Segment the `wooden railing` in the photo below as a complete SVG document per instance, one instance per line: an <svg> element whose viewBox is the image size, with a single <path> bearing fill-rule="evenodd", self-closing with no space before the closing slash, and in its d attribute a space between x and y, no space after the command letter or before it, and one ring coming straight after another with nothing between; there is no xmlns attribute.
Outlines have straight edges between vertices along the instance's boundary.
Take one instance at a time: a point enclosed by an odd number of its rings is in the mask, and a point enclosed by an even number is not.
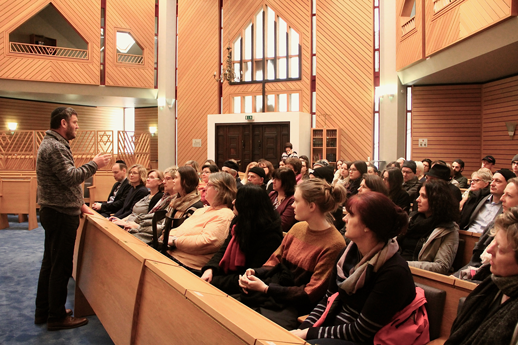
<svg viewBox="0 0 518 345"><path fill-rule="evenodd" d="M415 16L411 18L406 22L402 25L402 34L403 36L407 33L414 29L415 29L415 24L416 26L415 20Z"/></svg>
<svg viewBox="0 0 518 345"><path fill-rule="evenodd" d="M10 42L10 53L16 53L33 55L48 56L68 58L77 59L88 59L88 50L58 47L24 43L14 42Z"/></svg>
<svg viewBox="0 0 518 345"><path fill-rule="evenodd" d="M134 64L138 64L142 65L144 62L144 58L142 55L138 55L126 54L118 53L117 56L117 62L119 63Z"/></svg>

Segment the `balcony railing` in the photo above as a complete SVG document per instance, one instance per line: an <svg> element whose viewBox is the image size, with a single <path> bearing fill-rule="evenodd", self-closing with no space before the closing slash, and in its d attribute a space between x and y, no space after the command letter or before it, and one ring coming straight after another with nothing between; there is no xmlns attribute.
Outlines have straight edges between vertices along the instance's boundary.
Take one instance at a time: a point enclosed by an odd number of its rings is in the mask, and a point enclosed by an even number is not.
<svg viewBox="0 0 518 345"><path fill-rule="evenodd" d="M434 13L436 13L440 11L452 3L456 2L458 0L434 0L433 4Z"/></svg>
<svg viewBox="0 0 518 345"><path fill-rule="evenodd" d="M415 25L416 25L415 21L415 17L411 17L407 22L402 25L402 34L403 36L412 30L415 29Z"/></svg>
<svg viewBox="0 0 518 345"><path fill-rule="evenodd" d="M142 55L138 55L126 54L118 53L117 56L117 62L120 63L133 64L142 65L144 62L144 58Z"/></svg>
<svg viewBox="0 0 518 345"><path fill-rule="evenodd" d="M59 57L77 59L88 59L88 50L58 47L33 44L10 42L10 53L30 54L28 55L48 56Z"/></svg>

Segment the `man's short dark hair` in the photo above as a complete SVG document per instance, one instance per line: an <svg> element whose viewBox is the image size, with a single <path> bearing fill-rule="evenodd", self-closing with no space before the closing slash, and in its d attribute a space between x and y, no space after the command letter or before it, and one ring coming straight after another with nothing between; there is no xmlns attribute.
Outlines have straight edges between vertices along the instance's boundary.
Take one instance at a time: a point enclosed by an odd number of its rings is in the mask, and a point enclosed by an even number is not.
<svg viewBox="0 0 518 345"><path fill-rule="evenodd" d="M53 129L59 129L61 125L61 119L65 119L67 123L69 122L72 115L76 115L77 117L77 113L73 108L69 107L57 107L51 114L50 128Z"/></svg>
<svg viewBox="0 0 518 345"><path fill-rule="evenodd" d="M459 159L457 159L452 162L457 163L460 165L461 169L464 169L465 164L463 160Z"/></svg>
<svg viewBox="0 0 518 345"><path fill-rule="evenodd" d="M121 160L117 160L116 163L119 166L120 170L127 170L127 166L125 162L126 161Z"/></svg>
<svg viewBox="0 0 518 345"><path fill-rule="evenodd" d="M287 143L283 146L286 148L288 148L292 149L293 147L291 143L289 142L285 142Z"/></svg>

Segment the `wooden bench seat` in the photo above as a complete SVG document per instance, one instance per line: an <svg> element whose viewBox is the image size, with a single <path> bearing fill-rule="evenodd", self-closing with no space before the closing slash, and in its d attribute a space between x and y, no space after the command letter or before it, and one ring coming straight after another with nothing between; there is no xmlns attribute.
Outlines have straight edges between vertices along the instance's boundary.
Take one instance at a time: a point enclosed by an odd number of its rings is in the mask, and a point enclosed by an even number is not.
<svg viewBox="0 0 518 345"><path fill-rule="evenodd" d="M4 229L9 227L9 224L7 216L9 214L28 215L28 229L31 230L38 227L37 216L37 205L36 201L37 195L37 183L35 177L23 177L0 177L0 229ZM19 220L24 220L19 217Z"/></svg>

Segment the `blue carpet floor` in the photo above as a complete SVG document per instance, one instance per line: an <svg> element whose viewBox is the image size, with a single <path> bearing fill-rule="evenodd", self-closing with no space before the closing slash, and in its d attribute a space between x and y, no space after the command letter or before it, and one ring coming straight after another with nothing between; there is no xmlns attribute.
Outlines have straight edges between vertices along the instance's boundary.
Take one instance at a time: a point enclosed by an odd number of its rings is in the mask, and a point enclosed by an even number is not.
<svg viewBox="0 0 518 345"><path fill-rule="evenodd" d="M114 344L96 316L90 316L88 325L74 329L51 332L47 331L46 325L34 325L35 298L38 278L44 247L44 231L42 227L28 231L28 223L17 223L17 217L9 216L10 225L8 229L0 230L0 344L4 345L19 344L54 344L58 345L91 344L101 345ZM73 309L75 281L71 277L68 287L68 297L66 307Z"/></svg>

